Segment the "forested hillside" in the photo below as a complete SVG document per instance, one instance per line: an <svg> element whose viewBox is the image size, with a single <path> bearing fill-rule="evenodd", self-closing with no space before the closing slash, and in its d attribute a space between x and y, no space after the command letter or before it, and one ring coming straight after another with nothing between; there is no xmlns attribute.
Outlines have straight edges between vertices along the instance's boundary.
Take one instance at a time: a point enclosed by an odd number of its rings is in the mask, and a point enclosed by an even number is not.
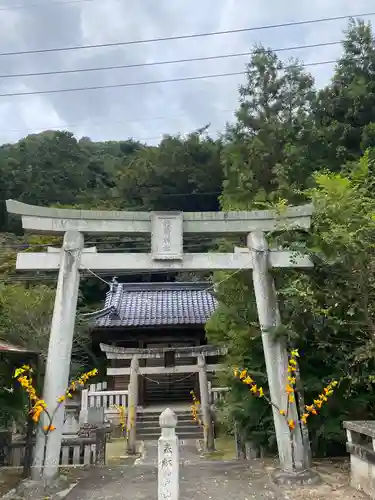
<svg viewBox="0 0 375 500"><path fill-rule="evenodd" d="M270 242L302 248L311 253L316 267L308 272L275 272L284 327L290 345L301 350L301 371L307 401L331 378L343 379L336 397L324 411L324 417L311 420L314 453L342 452L341 420L374 418L373 380L375 347L374 284L375 203L373 193L375 166L375 48L371 26L352 20L345 35L342 57L338 60L329 83L324 89L317 89L309 73L299 61L283 63L276 53L259 46L247 65L247 75L239 93L239 104L235 121L228 125L220 138L210 138L209 129L203 128L187 137L165 137L158 146L152 147L132 141L96 143L64 131L48 131L0 147L1 250L0 255L0 337L45 351L54 284L44 276L28 278L14 276L14 255L24 245L40 249L52 239L22 235L19 223L6 215L4 201L11 198L33 204L133 210L181 210L188 211L252 209L313 201L316 209L313 226L309 234L270 234ZM243 366L255 371L265 372L250 273L240 272L233 276L225 272L215 274L221 305L206 327L210 341L230 345L228 364ZM265 447L275 447L270 413L261 401L244 396L243 387L228 378L222 382L233 386L230 405L222 414L228 417L234 414L248 435ZM104 295L106 285L93 278L85 279L81 288L80 308L94 308ZM141 239L116 238L94 241L100 250L112 248L146 251L148 243ZM79 326L74 360L79 364L95 364L86 344L87 326ZM190 239L186 244L192 251L207 248L230 247L234 242ZM122 279L182 279L177 276L126 276ZM31 325L40 335L26 335Z"/></svg>

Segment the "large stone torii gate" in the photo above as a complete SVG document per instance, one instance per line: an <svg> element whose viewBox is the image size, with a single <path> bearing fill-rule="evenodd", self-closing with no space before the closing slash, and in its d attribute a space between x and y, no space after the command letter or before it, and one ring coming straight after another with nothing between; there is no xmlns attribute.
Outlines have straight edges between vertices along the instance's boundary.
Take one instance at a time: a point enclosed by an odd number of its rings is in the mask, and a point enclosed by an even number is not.
<svg viewBox="0 0 375 500"><path fill-rule="evenodd" d="M268 331L281 323L274 284L269 269L273 267L282 268L308 268L313 266L308 256L280 250L269 250L264 232L296 228L308 230L310 226L313 207L309 205L288 208L281 216L275 211L182 213L178 212L136 212L81 210L38 207L8 199L7 208L9 213L21 215L23 228L34 233L64 234L62 250L48 248L48 253L18 253L16 270L59 271L51 329L43 395L48 408L54 408L58 397L65 392L68 382L79 285L79 271L85 269L108 272L131 271L136 272L145 271L252 270L259 320L262 331L262 338L271 399L279 407L286 407L285 391L288 356L284 340L272 340ZM98 253L95 248L84 248L84 234L146 234L151 233L151 253ZM183 253L183 233L205 233L213 235L247 234L247 248L235 248L233 253ZM55 416L56 430L50 434L45 455L45 467L41 470L43 461L44 437L42 433L38 433L34 463L34 477L39 477L41 473L46 480L53 479L58 473L64 411L62 406ZM295 466L302 470L305 464L303 441L300 431L294 434L294 454L289 439L289 431L284 418L273 408L275 428L281 468L285 471L292 471L293 453Z"/></svg>

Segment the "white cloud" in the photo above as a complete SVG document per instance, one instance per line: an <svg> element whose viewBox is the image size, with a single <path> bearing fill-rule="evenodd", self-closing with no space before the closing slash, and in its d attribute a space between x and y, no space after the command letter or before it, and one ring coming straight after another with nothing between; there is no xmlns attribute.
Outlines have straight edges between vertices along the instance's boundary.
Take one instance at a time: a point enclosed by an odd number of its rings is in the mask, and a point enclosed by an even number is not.
<svg viewBox="0 0 375 500"><path fill-rule="evenodd" d="M358 14L373 10L373 0L358 0L356 6L349 0L314 1L300 0L289 0L287 10L284 3L278 1L244 0L173 0L99 0L91 2L61 5L50 4L34 8L11 11L0 10L0 39L2 52L73 45L94 44L224 30L335 16ZM230 119L237 104L239 85L243 79L242 75L223 78L91 91L6 98L0 96L0 142L14 141L28 133L64 125L78 135L90 136L93 140L124 139L130 136L140 139L159 136L165 133L184 133L211 122L213 131L222 129L226 120ZM87 50L7 57L0 57L1 74L145 63L174 59L200 57L250 51L254 43L261 43L272 48L278 48L340 40L348 20L338 21L183 40ZM206 74L244 71L245 57L107 71L0 80L0 93L14 92L18 88L34 91L45 89L80 87L179 78ZM338 44L326 47L279 53L281 58L298 57L307 63L336 59L342 50ZM322 65L309 68L320 86L328 82L334 65Z"/></svg>

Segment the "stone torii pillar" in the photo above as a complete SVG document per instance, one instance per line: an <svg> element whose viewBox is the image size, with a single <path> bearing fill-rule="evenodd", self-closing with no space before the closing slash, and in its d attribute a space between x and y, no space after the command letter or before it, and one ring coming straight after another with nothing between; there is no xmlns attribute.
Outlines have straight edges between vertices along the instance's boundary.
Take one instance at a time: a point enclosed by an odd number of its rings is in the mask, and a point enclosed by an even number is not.
<svg viewBox="0 0 375 500"><path fill-rule="evenodd" d="M265 235L262 231L254 231L248 235L247 244L253 263L253 280L259 321L262 334L262 341L271 400L281 409L286 409L288 397L286 393L288 357L285 340L281 339L273 339L270 329L281 325L280 315L274 281L269 271L270 264L268 244ZM289 410L289 415L296 423L293 439L294 443L293 450L290 441L290 432L285 419L276 408L272 407L280 463L282 471L294 473L293 463L298 472L304 470L308 464L308 450L305 450L300 427L298 423L298 416L296 404L292 403ZM294 268L292 252L282 252L289 262L289 266Z"/></svg>
<svg viewBox="0 0 375 500"><path fill-rule="evenodd" d="M213 428L211 408L209 397L209 391L207 374L205 357L202 353L198 357L199 377L200 397L202 414L202 418L204 430L204 450L207 452L212 452L215 448Z"/></svg>
<svg viewBox="0 0 375 500"><path fill-rule="evenodd" d="M136 454L136 420L137 416L138 396L138 377L139 363L138 356L134 355L131 360L130 373L130 378L128 396L128 405L127 428L127 450L128 454L132 455Z"/></svg>
<svg viewBox="0 0 375 500"><path fill-rule="evenodd" d="M59 397L65 394L69 380L70 366L79 284L79 266L84 244L84 239L81 233L74 231L66 231L62 249L60 253L60 268L57 285L50 335L43 394L48 409L53 415ZM53 418L53 425L57 428L49 434L46 442L42 429L38 429L34 462L33 477L37 480L42 473L44 479L48 481L54 479L58 473L64 416L64 404L61 404ZM42 414L42 425L50 424L45 414Z"/></svg>

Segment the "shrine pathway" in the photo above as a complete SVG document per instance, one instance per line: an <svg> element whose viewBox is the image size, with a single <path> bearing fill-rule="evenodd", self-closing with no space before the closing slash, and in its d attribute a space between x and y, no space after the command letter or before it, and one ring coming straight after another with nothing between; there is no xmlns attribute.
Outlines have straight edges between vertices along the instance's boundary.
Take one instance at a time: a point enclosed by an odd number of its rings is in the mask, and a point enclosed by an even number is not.
<svg viewBox="0 0 375 500"><path fill-rule="evenodd" d="M268 477L257 462L244 462L234 461L224 462L203 460L196 450L194 442L181 442L180 489L180 500L280 500L272 487ZM157 470L156 466L157 448L156 443L145 443L145 450L144 457L136 461L135 465L96 468L89 470L74 489L66 496L66 500L157 500Z"/></svg>

